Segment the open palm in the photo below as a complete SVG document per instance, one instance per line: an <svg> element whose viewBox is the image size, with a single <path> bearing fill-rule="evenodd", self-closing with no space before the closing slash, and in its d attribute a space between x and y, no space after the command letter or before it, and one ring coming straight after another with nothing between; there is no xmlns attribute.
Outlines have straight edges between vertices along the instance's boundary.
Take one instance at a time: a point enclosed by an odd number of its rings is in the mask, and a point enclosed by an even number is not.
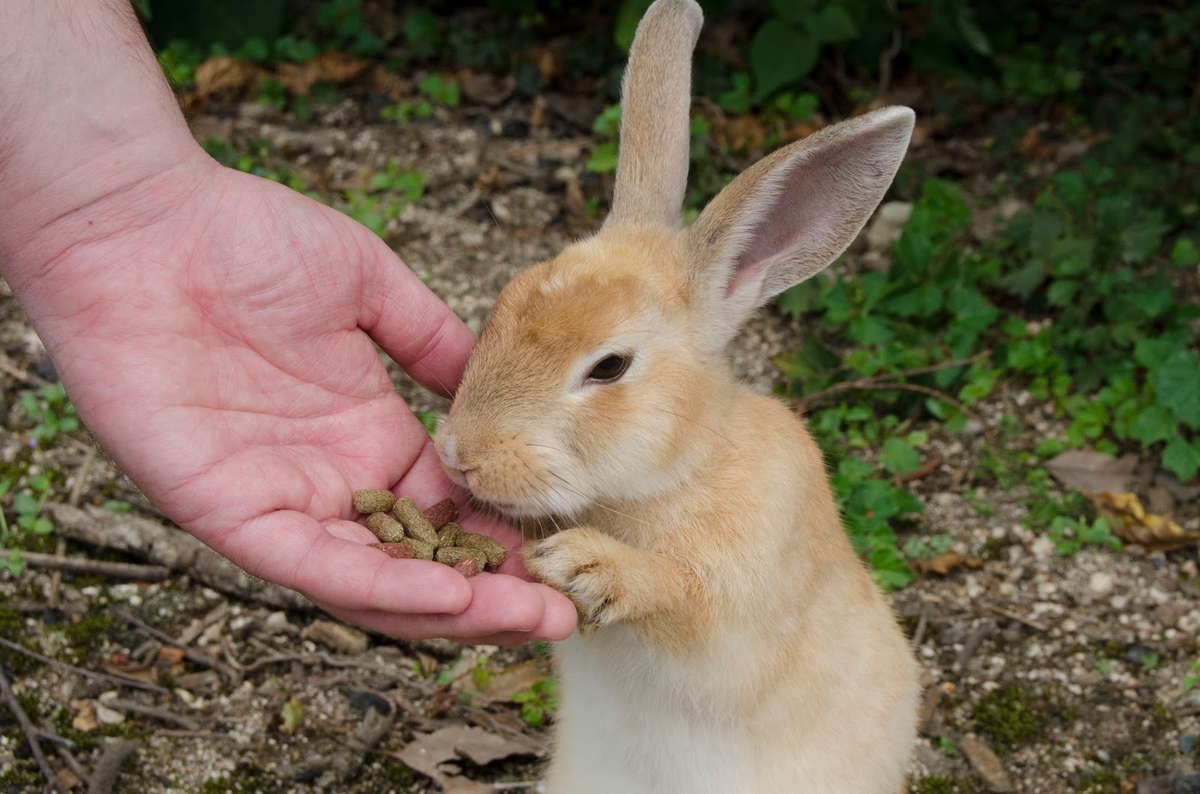
<svg viewBox="0 0 1200 794"><path fill-rule="evenodd" d="M447 393L457 382L474 337L377 237L347 217L276 184L196 159L133 190L119 209L91 208L106 231L63 253L20 291L85 422L151 500L176 522L249 572L300 591L337 616L397 636L446 636L504 641L563 636L573 627L574 610L562 595L524 580L515 554L502 574L467 579L439 563L392 559L364 546L371 534L351 519L351 489L387 487L427 504L452 493L425 431L395 391L378 356L376 342L425 386ZM471 528L495 535L511 547L518 541L513 531L481 516L470 516ZM122 213L140 221L122 224Z"/></svg>

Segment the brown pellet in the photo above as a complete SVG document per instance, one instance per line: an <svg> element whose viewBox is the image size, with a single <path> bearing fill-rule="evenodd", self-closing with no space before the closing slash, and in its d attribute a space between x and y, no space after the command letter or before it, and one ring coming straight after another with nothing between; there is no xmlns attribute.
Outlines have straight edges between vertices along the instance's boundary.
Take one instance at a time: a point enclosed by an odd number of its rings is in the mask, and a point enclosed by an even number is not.
<svg viewBox="0 0 1200 794"><path fill-rule="evenodd" d="M458 509L452 499L445 499L427 508L422 511L426 518L433 527L439 529L449 523L457 520L458 516Z"/></svg>
<svg viewBox="0 0 1200 794"><path fill-rule="evenodd" d="M386 512L378 512L370 515L365 523L381 542L388 543L397 542L405 539L405 531L403 525Z"/></svg>
<svg viewBox="0 0 1200 794"><path fill-rule="evenodd" d="M458 545L479 550L485 555L487 567L494 570L504 563L508 552L504 546L493 539L485 535L473 533L461 532L458 538Z"/></svg>
<svg viewBox="0 0 1200 794"><path fill-rule="evenodd" d="M398 559L407 559L415 557L414 549L407 542L387 542L385 543L370 544L374 547L385 553L389 556Z"/></svg>
<svg viewBox="0 0 1200 794"><path fill-rule="evenodd" d="M436 547L438 541L438 536L435 528L411 499L407 497L398 499L393 508L393 513L403 526L408 535Z"/></svg>
<svg viewBox="0 0 1200 794"><path fill-rule="evenodd" d="M390 491L382 489L355 490L352 495L353 506L356 511L362 514L385 513L391 510L395 503L396 498Z"/></svg>
<svg viewBox="0 0 1200 794"><path fill-rule="evenodd" d="M465 577L469 578L480 573L482 569L475 557L468 556L463 558L453 566L454 570L458 572Z"/></svg>

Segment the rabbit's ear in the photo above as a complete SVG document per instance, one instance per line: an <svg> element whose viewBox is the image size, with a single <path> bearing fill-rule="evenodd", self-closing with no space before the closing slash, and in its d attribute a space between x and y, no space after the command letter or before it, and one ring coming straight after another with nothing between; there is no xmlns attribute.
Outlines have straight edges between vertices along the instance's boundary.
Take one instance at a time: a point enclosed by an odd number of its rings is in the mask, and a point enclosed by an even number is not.
<svg viewBox="0 0 1200 794"><path fill-rule="evenodd" d="M619 154L612 209L606 223L635 224L661 224L678 229L688 170L690 142L691 68L692 53L703 21L702 9L692 0L657 0L646 12L638 25L632 45L623 83Z"/></svg>
<svg viewBox="0 0 1200 794"><path fill-rule="evenodd" d="M713 320L713 346L723 346L753 311L777 293L812 276L833 262L853 241L887 191L904 156L913 129L914 113L907 107L887 107L827 128L771 154L737 177L713 199L686 233L691 282L699 291L700 310Z"/></svg>

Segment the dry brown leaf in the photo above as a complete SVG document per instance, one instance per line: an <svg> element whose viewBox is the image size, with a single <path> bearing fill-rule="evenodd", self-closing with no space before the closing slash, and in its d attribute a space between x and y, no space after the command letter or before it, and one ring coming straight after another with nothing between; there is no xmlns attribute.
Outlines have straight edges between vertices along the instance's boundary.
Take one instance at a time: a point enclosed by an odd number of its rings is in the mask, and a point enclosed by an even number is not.
<svg viewBox="0 0 1200 794"><path fill-rule="evenodd" d="M317 619L302 631L301 635L302 639L312 640L329 646L344 653L353 655L360 654L367 650L369 643L369 638L364 632L341 623L321 619Z"/></svg>
<svg viewBox="0 0 1200 794"><path fill-rule="evenodd" d="M72 700L70 703L71 707L77 711L72 721L72 727L82 732L89 732L95 730L98 726L95 709L95 703L91 700Z"/></svg>
<svg viewBox="0 0 1200 794"><path fill-rule="evenodd" d="M1055 478L1066 487L1076 489L1088 493L1128 491L1133 472L1139 463L1136 455L1127 455L1118 459L1106 454L1084 450L1071 450L1057 456L1046 463L1046 467Z"/></svg>
<svg viewBox="0 0 1200 794"><path fill-rule="evenodd" d="M767 133L762 123L756 115L746 115L722 119L714 124L714 138L722 148L734 151L752 151L761 148L766 139Z"/></svg>
<svg viewBox="0 0 1200 794"><path fill-rule="evenodd" d="M158 671L150 665L143 665L130 661L128 654L119 651L112 654L102 665L103 671L111 675L156 684L158 683Z"/></svg>
<svg viewBox="0 0 1200 794"><path fill-rule="evenodd" d="M494 106L503 103L513 92L515 88L515 80L511 75L499 76L483 73L479 73L464 69L458 73L458 79L463 95L472 100Z"/></svg>
<svg viewBox="0 0 1200 794"><path fill-rule="evenodd" d="M506 668L491 675L480 691L491 701L508 701L518 692L528 690L534 684L547 678L551 675L548 659L535 659Z"/></svg>
<svg viewBox="0 0 1200 794"><path fill-rule="evenodd" d="M955 552L947 552L926 558L919 558L911 561L912 567L921 573L934 573L945 576L960 566L964 566L972 568L982 568L982 561L976 558L966 557Z"/></svg>
<svg viewBox="0 0 1200 794"><path fill-rule="evenodd" d="M1114 533L1125 542L1140 545L1152 551L1168 551L1184 547L1200 540L1200 533L1188 532L1168 517L1147 513L1136 494L1125 492L1101 492L1088 495L1100 515L1107 519Z"/></svg>
<svg viewBox="0 0 1200 794"><path fill-rule="evenodd" d="M56 773L56 778L60 786L69 790L79 787L84 783L71 769L63 768Z"/></svg>
<svg viewBox="0 0 1200 794"><path fill-rule="evenodd" d="M206 60L197 67L195 72L196 94L202 99L220 92L238 90L256 81L261 73L260 69L252 63L226 55L216 55Z"/></svg>
<svg viewBox="0 0 1200 794"><path fill-rule="evenodd" d="M418 734L416 739L404 747L396 756L407 765L443 784L447 774L440 769L441 764L463 756L478 765L484 765L493 761L517 755L542 756L543 750L531 740L518 741L489 733L481 729L460 724L441 729L430 734Z"/></svg>
<svg viewBox="0 0 1200 794"><path fill-rule="evenodd" d="M368 61L337 51L328 51L300 64L283 63L278 66L277 76L280 82L293 95L307 95L315 82L324 81L337 84L346 82L359 76L371 65Z"/></svg>
<svg viewBox="0 0 1200 794"><path fill-rule="evenodd" d="M1013 789L1011 781L1001 762L994 752L983 742L973 737L968 736L962 738L959 742L959 747L967 757L974 769L987 783L990 791L997 792L1011 792Z"/></svg>
<svg viewBox="0 0 1200 794"><path fill-rule="evenodd" d="M159 649L158 654L158 659L170 665L175 665L180 663L185 657L185 651L180 648L165 646Z"/></svg>

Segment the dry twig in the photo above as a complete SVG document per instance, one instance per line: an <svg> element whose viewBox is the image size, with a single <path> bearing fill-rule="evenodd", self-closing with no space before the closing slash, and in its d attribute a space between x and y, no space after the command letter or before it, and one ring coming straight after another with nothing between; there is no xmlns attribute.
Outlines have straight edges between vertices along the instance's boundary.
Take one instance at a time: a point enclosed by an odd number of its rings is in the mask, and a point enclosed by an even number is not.
<svg viewBox="0 0 1200 794"><path fill-rule="evenodd" d="M212 668L232 682L240 681L241 677L239 672L217 659L199 650L186 646L181 648L186 658L198 664ZM178 647L174 638L142 621L124 610L113 606L112 612L123 620L136 626L167 645L174 647Z"/></svg>
<svg viewBox="0 0 1200 794"><path fill-rule="evenodd" d="M967 358L916 368L895 373L887 373L834 384L827 388L801 398L796 405L797 411L805 411L809 406L818 401L844 391L861 390L906 390L926 394L949 403L954 406L965 415L978 419L973 412L957 399L945 393L924 385L899 382L904 379L971 364L990 356L992 351L988 349Z"/></svg>
<svg viewBox="0 0 1200 794"><path fill-rule="evenodd" d="M18 644L0 637L0 645L9 649L40 661L80 675L121 685L165 694L170 692L166 688L143 681L105 674L77 667L30 650Z"/></svg>
<svg viewBox="0 0 1200 794"><path fill-rule="evenodd" d="M186 730L195 731L200 730L200 724L196 721L165 709L147 705L138 702L114 698L101 701L104 706L120 711L131 712L155 718L162 721L175 724Z"/></svg>
<svg viewBox="0 0 1200 794"><path fill-rule="evenodd" d="M108 576L114 578L153 582L165 580L169 574L169 569L162 566L103 561L82 557L64 557L57 554L46 554L31 552L22 552L22 560L31 567L60 571ZM0 563L7 558L7 553L0 553Z"/></svg>
<svg viewBox="0 0 1200 794"><path fill-rule="evenodd" d="M50 767L38 741L39 731L32 723L12 691L8 678L4 671L0 670L0 690L9 709L16 719L30 747L37 764L49 785L56 791L65 793L58 781L54 770Z"/></svg>

